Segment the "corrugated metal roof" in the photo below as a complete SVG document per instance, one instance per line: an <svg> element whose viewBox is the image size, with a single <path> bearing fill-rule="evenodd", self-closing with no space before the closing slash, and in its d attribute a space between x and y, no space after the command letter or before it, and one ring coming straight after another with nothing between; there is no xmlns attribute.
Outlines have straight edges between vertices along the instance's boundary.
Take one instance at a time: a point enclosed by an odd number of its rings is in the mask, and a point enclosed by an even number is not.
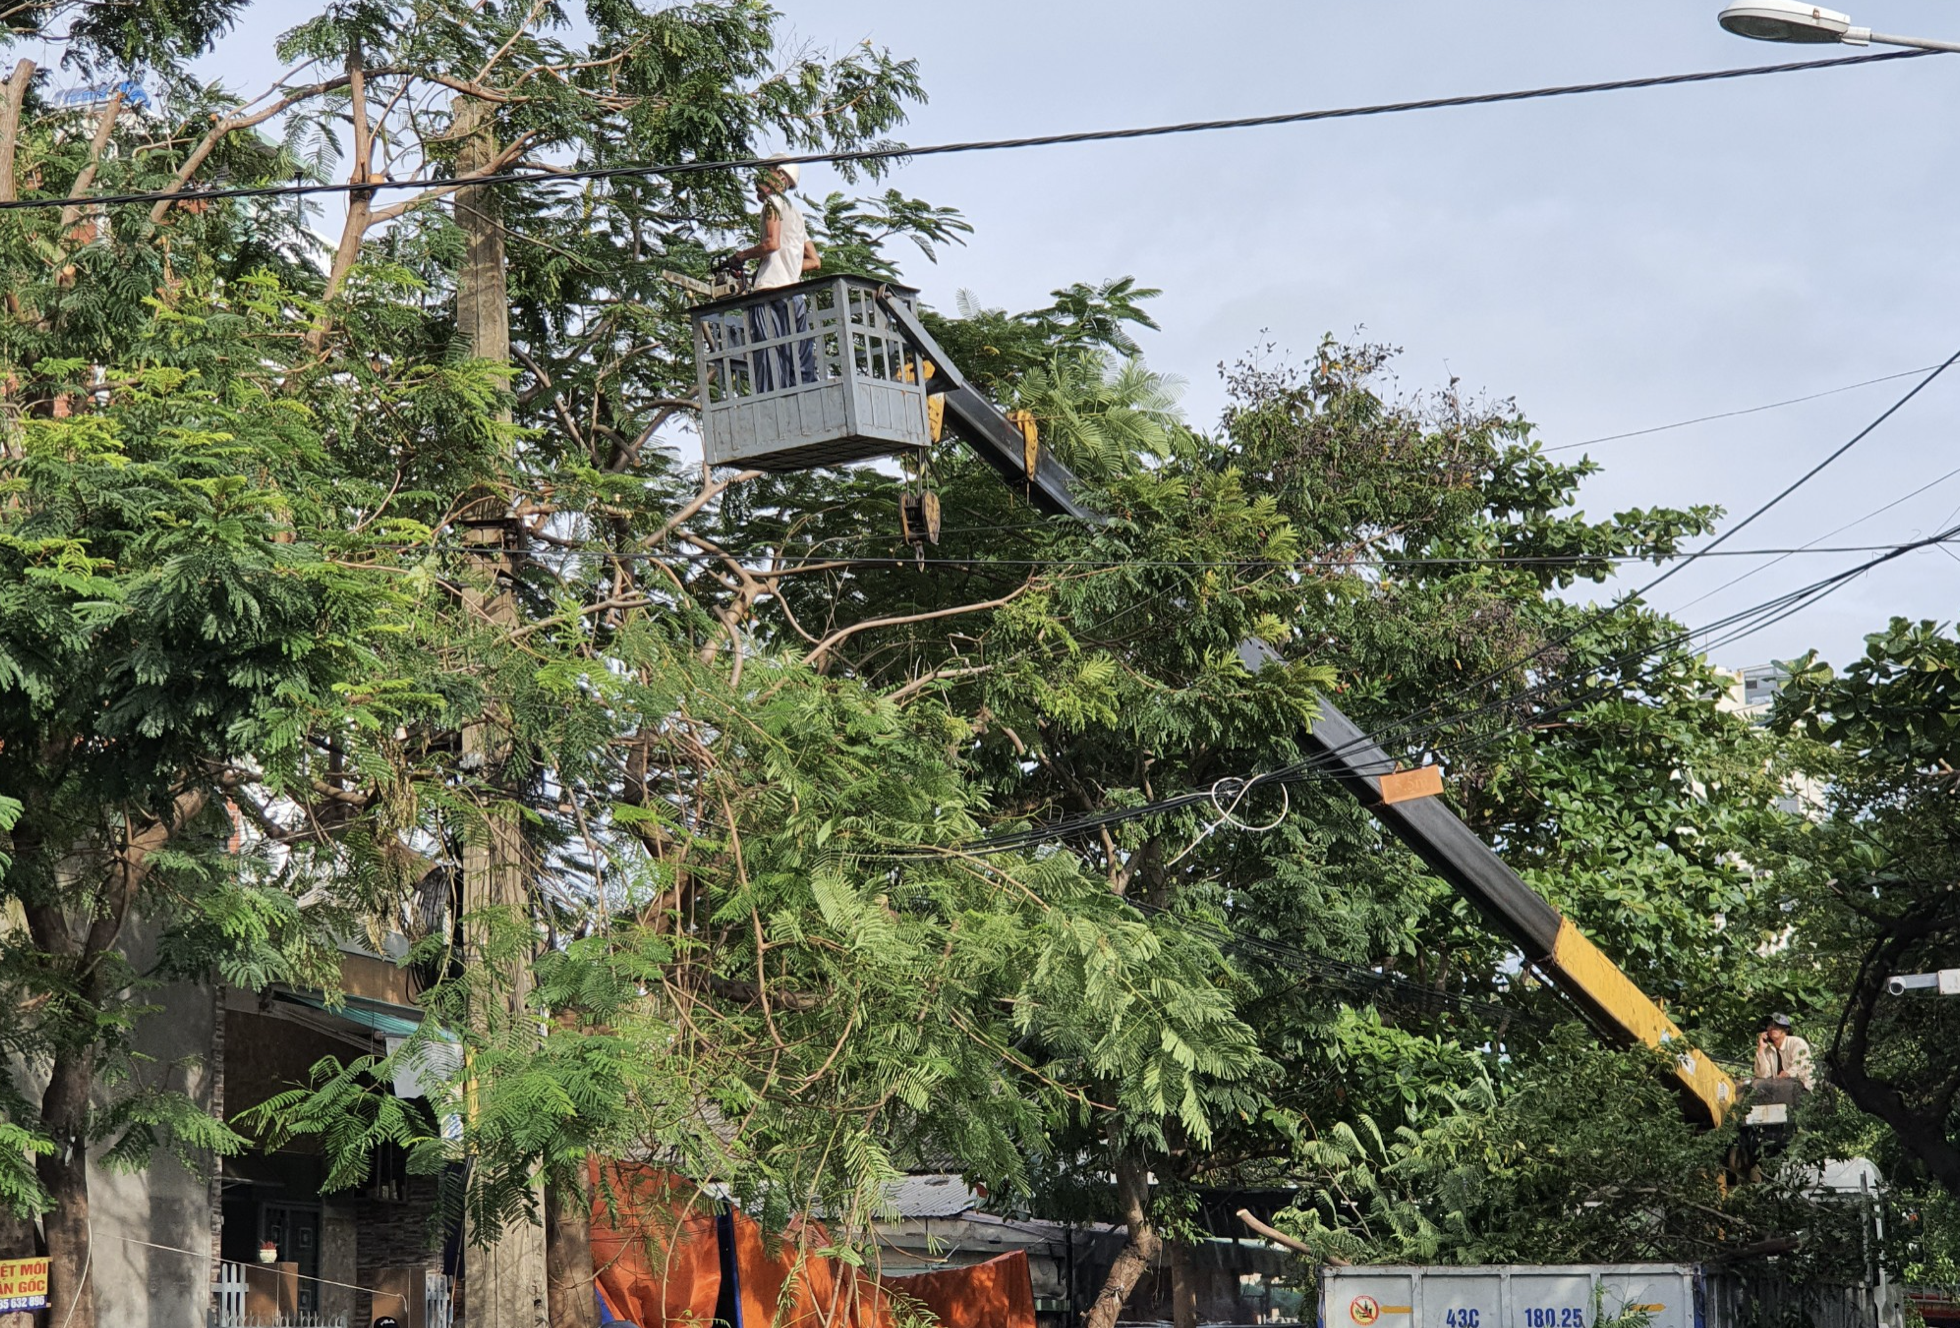
<svg viewBox="0 0 1960 1328"><path fill-rule="evenodd" d="M901 1218L934 1218L954 1216L976 1208L984 1197L955 1174L926 1174L906 1177L887 1186L886 1198Z"/></svg>

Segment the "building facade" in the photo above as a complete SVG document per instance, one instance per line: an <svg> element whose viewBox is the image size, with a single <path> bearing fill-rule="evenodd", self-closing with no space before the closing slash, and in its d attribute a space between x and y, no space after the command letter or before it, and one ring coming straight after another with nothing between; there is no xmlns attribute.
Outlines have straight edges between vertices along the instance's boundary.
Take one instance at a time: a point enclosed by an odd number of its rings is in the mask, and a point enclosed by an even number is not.
<svg viewBox="0 0 1960 1328"><path fill-rule="evenodd" d="M196 1171L160 1150L140 1172L90 1163L90 1277L99 1323L120 1328L257 1328L285 1323L365 1326L377 1315L392 1314L407 1328L450 1328L456 1244L440 1224L436 1177L409 1176L400 1150L377 1149L368 1185L356 1192L330 1192L319 1148L304 1140L273 1148L254 1145ZM384 957L349 947L342 955L342 990L332 995L276 987L257 993L190 983L173 984L154 994L134 1036L145 1066L249 1139L259 1138L245 1114L276 1094L305 1084L318 1062L385 1054L388 1040L412 1032L421 1013L413 1006L412 974Z"/></svg>

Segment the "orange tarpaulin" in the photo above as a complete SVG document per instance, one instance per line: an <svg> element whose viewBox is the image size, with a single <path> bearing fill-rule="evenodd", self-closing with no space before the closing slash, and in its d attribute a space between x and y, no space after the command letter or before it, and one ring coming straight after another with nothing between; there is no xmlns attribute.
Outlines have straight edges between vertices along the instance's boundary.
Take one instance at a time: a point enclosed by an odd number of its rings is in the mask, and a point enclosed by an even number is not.
<svg viewBox="0 0 1960 1328"><path fill-rule="evenodd" d="M1015 1251L977 1265L912 1276L883 1279L883 1285L899 1295L915 1300L932 1312L943 1328L1034 1328L1036 1320L1027 1252Z"/></svg>
<svg viewBox="0 0 1960 1328"><path fill-rule="evenodd" d="M846 1262L818 1253L829 1241L819 1224L801 1221L772 1241L748 1215L735 1211L721 1229L732 1242L739 1293L740 1328L895 1328L896 1317L884 1287L932 1313L944 1328L1036 1328L1027 1255L1019 1251L976 1266L878 1281ZM722 1290L722 1262L716 1202L690 1182L653 1168L614 1163L605 1169L605 1183L595 1188L592 1240L599 1289L612 1313L643 1328L710 1328Z"/></svg>
<svg viewBox="0 0 1960 1328"><path fill-rule="evenodd" d="M691 1324L705 1328L713 1323L720 1280L715 1201L678 1177L646 1167L609 1166L595 1190L591 1240L599 1290L614 1315L646 1328Z"/></svg>
<svg viewBox="0 0 1960 1328"><path fill-rule="evenodd" d="M889 1306L876 1281L845 1262L816 1253L830 1244L827 1234L816 1223L798 1222L776 1240L766 1240L758 1223L739 1211L733 1217L741 1306L740 1328L895 1328Z"/></svg>

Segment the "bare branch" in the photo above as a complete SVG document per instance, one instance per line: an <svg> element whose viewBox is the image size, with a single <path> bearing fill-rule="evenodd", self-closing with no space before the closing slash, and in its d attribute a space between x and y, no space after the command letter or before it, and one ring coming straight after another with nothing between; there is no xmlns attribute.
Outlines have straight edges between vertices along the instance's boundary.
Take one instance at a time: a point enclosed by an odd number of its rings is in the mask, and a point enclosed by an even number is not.
<svg viewBox="0 0 1960 1328"><path fill-rule="evenodd" d="M846 640L864 631L959 616L1003 607L1033 588L1033 582L1018 587L1007 595L991 600L914 614L893 616L866 620L835 631L822 640L804 659L805 665L818 666L829 652Z"/></svg>
<svg viewBox="0 0 1960 1328"><path fill-rule="evenodd" d="M645 541L644 547L655 548L667 539L681 524L695 516L715 498L731 486L760 477L764 473L757 470L745 470L719 480L705 481L702 488L695 497L681 507L661 528Z"/></svg>
<svg viewBox="0 0 1960 1328"><path fill-rule="evenodd" d="M224 138L234 132L256 126L311 98L349 86L352 75L343 74L292 91L262 111L249 114L236 114L221 119L214 116L215 123L178 169L166 196L153 205L149 218L152 225L160 225L171 207L196 172ZM373 71L376 76L385 71Z"/></svg>
<svg viewBox="0 0 1960 1328"><path fill-rule="evenodd" d="M982 665L970 667L937 669L907 684L893 692L886 699L898 705L937 682L953 678L982 675L992 671L994 665Z"/></svg>
<svg viewBox="0 0 1960 1328"><path fill-rule="evenodd" d="M92 184L102 158L105 152L123 100L123 92L119 87L112 94L100 114L85 166L78 174L69 191L71 196L78 197L86 194ZM69 231L79 219L82 209L80 204L71 203L63 208L58 221L59 241L65 248ZM62 264L60 260L51 265L58 269Z"/></svg>

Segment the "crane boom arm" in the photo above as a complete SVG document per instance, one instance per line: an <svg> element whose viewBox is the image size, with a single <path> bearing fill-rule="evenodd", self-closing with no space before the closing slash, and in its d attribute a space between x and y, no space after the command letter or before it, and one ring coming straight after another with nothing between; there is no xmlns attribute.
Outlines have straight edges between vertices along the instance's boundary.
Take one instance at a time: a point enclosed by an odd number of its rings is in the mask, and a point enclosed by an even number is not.
<svg viewBox="0 0 1960 1328"><path fill-rule="evenodd" d="M1106 518L1082 503L1076 493L1077 481L1071 472L1044 449L1029 444L1021 429L967 382L912 309L901 300L885 298L880 305L931 362L935 372L928 390L943 397L946 425L1011 487L1019 488L1030 504L1049 515L1064 515L1100 525Z"/></svg>
<svg viewBox="0 0 1960 1328"><path fill-rule="evenodd" d="M1671 1052L1670 1072L1692 1114L1707 1125L1718 1125L1735 1099L1735 1084L1723 1070L1691 1044L1664 1011L1567 918L1528 885L1434 793L1402 798L1392 784L1385 791L1382 777L1395 775L1398 764L1328 699L1320 697L1318 718L1304 739L1310 751L1358 801L1518 947L1527 962L1581 1007L1590 1021L1607 1039L1622 1045L1643 1045ZM1249 641L1240 651L1249 668L1256 669L1277 658L1262 644Z"/></svg>
<svg viewBox="0 0 1960 1328"><path fill-rule="evenodd" d="M1325 697L1320 697L1318 719L1304 739L1309 749L1330 765L1337 780L1519 949L1528 963L1581 1007L1590 1021L1610 1042L1666 1049L1671 1055L1671 1073L1691 1114L1708 1125L1719 1125L1736 1096L1731 1077L1690 1043L1666 1014L1568 919L1533 890L1436 795L1405 797L1383 791L1382 776L1396 774L1396 762ZM1027 441L1020 429L966 382L911 309L894 299L884 307L940 369L945 418L952 431L1040 510L1100 524L1105 518L1081 502L1074 475L1062 464ZM1239 653L1253 671L1278 658L1262 641L1248 640Z"/></svg>

